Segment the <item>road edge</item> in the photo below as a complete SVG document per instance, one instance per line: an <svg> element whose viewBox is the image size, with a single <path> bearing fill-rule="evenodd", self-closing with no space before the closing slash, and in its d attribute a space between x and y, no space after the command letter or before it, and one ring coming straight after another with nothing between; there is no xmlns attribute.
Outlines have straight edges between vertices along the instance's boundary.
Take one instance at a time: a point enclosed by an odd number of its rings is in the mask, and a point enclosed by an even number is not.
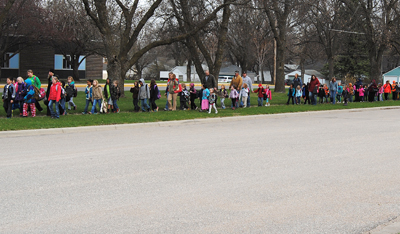
<svg viewBox="0 0 400 234"><path fill-rule="evenodd" d="M400 106L389 106L387 107L357 108L347 109L314 111L298 112L281 113L271 114L249 115L243 116L223 117L215 118L200 118L184 120L164 121L158 122L136 123L108 125L85 126L79 127L61 128L39 129L27 130L5 131L0 131L0 138L17 137L27 136L50 135L70 133L103 131L116 130L138 128L155 126L164 127L169 127L178 125L183 124L191 124L223 122L227 122L244 119L276 118L280 118L285 117L296 115L309 115L329 113L346 112L359 112L375 110L381 110L400 109Z"/></svg>
<svg viewBox="0 0 400 234"><path fill-rule="evenodd" d="M399 234L400 232L400 216L396 218L395 218L387 223L383 224L380 225L370 231L369 231L363 234Z"/></svg>

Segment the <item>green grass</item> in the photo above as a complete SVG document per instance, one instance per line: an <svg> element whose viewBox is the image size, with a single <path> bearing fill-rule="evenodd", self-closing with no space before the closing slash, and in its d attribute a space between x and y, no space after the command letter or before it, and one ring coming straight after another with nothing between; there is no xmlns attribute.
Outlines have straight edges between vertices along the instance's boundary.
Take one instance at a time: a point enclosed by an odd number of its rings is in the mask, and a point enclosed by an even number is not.
<svg viewBox="0 0 400 234"><path fill-rule="evenodd" d="M3 108L0 111L0 131L16 130L53 128L86 126L119 124L179 120L202 118L211 118L233 116L255 115L268 114L298 112L345 109L390 106L398 106L400 101L391 101L368 103L369 102L357 103L350 103L347 107L342 104L318 104L317 106L307 105L286 105L287 98L286 94L278 93L273 93L273 98L270 107L257 107L257 101L256 94L252 94L251 99L252 108L240 108L235 110L227 109L224 110L220 109L217 115L213 113L210 116L208 113L188 110L171 112L161 111L164 108L166 100L164 96L156 102L159 107L160 111L152 113L137 113L133 112L133 106L131 93L125 92L127 98L121 98L118 104L121 110L119 114L82 115L81 113L84 109L85 103L83 92L79 92L77 97L74 100L78 107L76 111L68 111L68 116L61 116L60 119L52 119L46 116L46 110L42 101L41 104L45 111L38 113L36 118L28 117L29 118L14 117L10 119L6 119L6 114ZM231 101L227 99L224 104L230 107ZM19 110L14 110L14 116L19 116ZM200 102L196 100L196 106Z"/></svg>

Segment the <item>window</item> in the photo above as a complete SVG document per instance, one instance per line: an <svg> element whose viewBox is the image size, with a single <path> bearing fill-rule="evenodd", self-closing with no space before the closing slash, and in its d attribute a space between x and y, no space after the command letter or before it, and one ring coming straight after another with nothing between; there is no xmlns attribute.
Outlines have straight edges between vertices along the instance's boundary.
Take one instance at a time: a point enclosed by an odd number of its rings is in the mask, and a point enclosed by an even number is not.
<svg viewBox="0 0 400 234"><path fill-rule="evenodd" d="M54 66L55 70L72 70L72 69L71 65L68 64L67 59L71 58L70 57L68 54L67 57L66 57L62 55L57 55L56 53L55 58L55 64ZM80 65L78 69L79 70L86 70L86 59L84 59ZM84 56L80 56L80 61L82 60Z"/></svg>
<svg viewBox="0 0 400 234"><path fill-rule="evenodd" d="M15 55L12 53L6 53L4 56L4 61L3 68L14 69L19 69L19 54L15 54Z"/></svg>

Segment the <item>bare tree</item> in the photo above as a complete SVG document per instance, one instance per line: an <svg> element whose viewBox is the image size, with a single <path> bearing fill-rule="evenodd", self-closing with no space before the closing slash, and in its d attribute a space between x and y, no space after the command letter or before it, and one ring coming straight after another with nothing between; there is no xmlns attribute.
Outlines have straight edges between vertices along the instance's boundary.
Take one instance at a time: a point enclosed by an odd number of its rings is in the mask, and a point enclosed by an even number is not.
<svg viewBox="0 0 400 234"><path fill-rule="evenodd" d="M124 4L121 0L94 0L93 2L88 0L82 0L87 13L94 22L102 35L106 54L108 61L107 70L110 77L114 80L119 80L120 88L123 88L125 73L147 52L151 49L160 46L169 44L183 40L196 33L210 22L225 5L223 4L218 6L193 28L187 32L154 40L149 43L138 50L135 50L135 44L138 40L140 35L146 26L153 17L162 4L167 4L165 0L156 0L149 2L144 6L139 6L139 0ZM163 25L164 19L158 18L158 24ZM109 8L115 7L113 11ZM115 18L114 16L120 16L120 18Z"/></svg>

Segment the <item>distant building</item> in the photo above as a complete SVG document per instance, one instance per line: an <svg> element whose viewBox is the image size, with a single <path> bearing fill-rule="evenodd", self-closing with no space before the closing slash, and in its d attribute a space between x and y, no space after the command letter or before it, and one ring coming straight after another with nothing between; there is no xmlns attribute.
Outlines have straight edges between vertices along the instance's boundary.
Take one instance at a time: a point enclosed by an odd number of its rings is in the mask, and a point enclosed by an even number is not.
<svg viewBox="0 0 400 234"><path fill-rule="evenodd" d="M38 43L36 45L25 48L15 55L12 51L5 54L5 61L1 69L1 78L12 77L16 77L20 76L24 78L27 76L27 70L33 70L34 74L40 78L47 78L49 69L53 68L58 76L63 79L73 75L73 71L70 65L68 65L65 57L55 49ZM103 58L100 56L93 55L86 57L79 68L79 75L80 79L102 79L103 75Z"/></svg>
<svg viewBox="0 0 400 234"><path fill-rule="evenodd" d="M383 75L383 80L384 84L387 80L389 80L391 84L393 81L398 82L400 81L400 67L397 67L392 70L384 74Z"/></svg>

